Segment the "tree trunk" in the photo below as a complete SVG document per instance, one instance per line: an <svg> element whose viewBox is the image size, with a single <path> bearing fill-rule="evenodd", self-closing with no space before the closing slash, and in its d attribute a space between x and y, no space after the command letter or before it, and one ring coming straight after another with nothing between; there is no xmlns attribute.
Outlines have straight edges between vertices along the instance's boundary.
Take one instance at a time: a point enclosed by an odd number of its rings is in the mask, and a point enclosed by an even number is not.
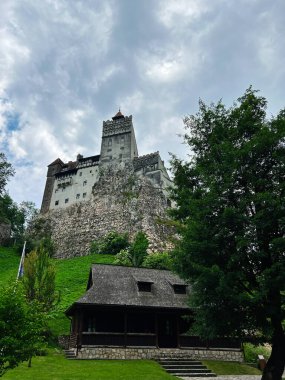
<svg viewBox="0 0 285 380"><path fill-rule="evenodd" d="M272 343L272 350L271 355L269 359L263 372L262 379L260 380L281 380L284 371L285 361L285 336L282 329L277 332L274 335Z"/></svg>
<svg viewBox="0 0 285 380"><path fill-rule="evenodd" d="M29 369L31 367L32 359L32 355L29 359L28 364Z"/></svg>

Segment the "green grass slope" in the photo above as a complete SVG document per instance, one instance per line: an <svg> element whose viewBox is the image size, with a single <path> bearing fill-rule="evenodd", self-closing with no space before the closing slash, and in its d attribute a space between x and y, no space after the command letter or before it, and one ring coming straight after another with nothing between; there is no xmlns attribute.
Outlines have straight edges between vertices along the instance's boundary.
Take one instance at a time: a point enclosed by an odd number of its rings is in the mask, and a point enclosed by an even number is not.
<svg viewBox="0 0 285 380"><path fill-rule="evenodd" d="M13 248L1 247L0 245L0 287L3 287L8 281L12 281L16 280L17 273L19 265L20 259L19 253L18 255Z"/></svg>
<svg viewBox="0 0 285 380"><path fill-rule="evenodd" d="M49 324L53 334L58 335L68 334L70 323L68 318L64 316L64 311L84 293L86 289L90 268L93 263L100 263L111 264L115 257L111 255L102 255L94 254L91 255L69 259L53 259L56 269L56 290L59 292L60 298L59 304L56 306L56 310L52 313ZM20 257L13 248L0 247L0 287L3 287L7 282L16 280L17 273L20 261Z"/></svg>

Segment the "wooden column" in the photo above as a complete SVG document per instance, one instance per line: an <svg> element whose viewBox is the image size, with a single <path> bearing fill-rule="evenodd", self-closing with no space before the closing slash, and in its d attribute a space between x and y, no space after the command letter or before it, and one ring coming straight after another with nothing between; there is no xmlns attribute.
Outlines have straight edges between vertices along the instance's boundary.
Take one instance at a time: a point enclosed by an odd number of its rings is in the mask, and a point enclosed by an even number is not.
<svg viewBox="0 0 285 380"><path fill-rule="evenodd" d="M78 316L79 320L78 323L79 321L78 336L78 345L81 346L82 344L82 338L83 322L84 314L81 310Z"/></svg>
<svg viewBox="0 0 285 380"><path fill-rule="evenodd" d="M126 348L127 344L127 312L125 309L124 314L124 345Z"/></svg>
<svg viewBox="0 0 285 380"><path fill-rule="evenodd" d="M180 345L180 324L179 322L180 316L178 313L176 316L177 332L177 344L178 348L182 347Z"/></svg>
<svg viewBox="0 0 285 380"><path fill-rule="evenodd" d="M156 342L156 347L159 348L158 341L158 316L156 312L155 314L155 326Z"/></svg>

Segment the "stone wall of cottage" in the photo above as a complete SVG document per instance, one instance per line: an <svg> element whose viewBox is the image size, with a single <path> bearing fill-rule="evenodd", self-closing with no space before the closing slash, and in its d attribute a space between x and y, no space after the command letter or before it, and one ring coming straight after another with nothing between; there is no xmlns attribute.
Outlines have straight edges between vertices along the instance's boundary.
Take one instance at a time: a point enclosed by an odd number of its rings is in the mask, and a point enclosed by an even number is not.
<svg viewBox="0 0 285 380"><path fill-rule="evenodd" d="M57 258L63 258L86 255L89 251L91 242L105 235L110 231L127 232L132 239L137 232L142 230L146 233L150 242L149 251L163 251L171 247L168 237L174 232L160 221L167 219L167 200L161 188L155 185L146 177L137 177L131 165L120 167L111 166L101 169L98 182L93 186L91 200L74 204L64 209L52 210L40 217L46 223L40 223L50 226L51 237L55 244Z"/></svg>
<svg viewBox="0 0 285 380"><path fill-rule="evenodd" d="M134 359L151 359L174 358L202 360L220 360L227 361L244 362L243 354L241 350L219 349L202 349L197 348L181 349L174 349L140 348L121 348L99 347L83 347L78 350L77 357L79 359L125 359L129 360Z"/></svg>

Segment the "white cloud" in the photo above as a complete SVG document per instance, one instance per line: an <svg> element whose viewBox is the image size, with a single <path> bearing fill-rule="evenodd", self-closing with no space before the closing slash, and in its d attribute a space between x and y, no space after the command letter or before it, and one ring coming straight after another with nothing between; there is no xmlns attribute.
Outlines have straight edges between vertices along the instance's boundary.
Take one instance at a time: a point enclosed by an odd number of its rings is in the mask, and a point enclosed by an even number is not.
<svg viewBox="0 0 285 380"><path fill-rule="evenodd" d="M158 19L168 28L176 30L185 28L186 25L191 24L192 21L200 17L206 12L208 11L210 2L203 0L171 0L167 2L163 0L159 2L158 12L157 10Z"/></svg>
<svg viewBox="0 0 285 380"><path fill-rule="evenodd" d="M102 0L10 0L0 2L0 103L0 146L16 169L16 176L10 184L11 195L18 201L41 199L46 172L46 165L58 157L66 161L75 159L77 152L86 155L99 154L102 121L111 118L120 106L125 115L133 114L139 152L145 154L158 150L166 161L169 150L185 157L185 148L177 135L183 130L182 118L186 114L195 112L199 96L209 103L222 97L228 105L252 83L267 97L274 110L284 106L285 90L283 85L285 78L285 70L283 66L285 48L283 15L285 11L284 0L277 0L269 4L267 0L231 2L224 0L154 0L151 7L145 2Z"/></svg>

